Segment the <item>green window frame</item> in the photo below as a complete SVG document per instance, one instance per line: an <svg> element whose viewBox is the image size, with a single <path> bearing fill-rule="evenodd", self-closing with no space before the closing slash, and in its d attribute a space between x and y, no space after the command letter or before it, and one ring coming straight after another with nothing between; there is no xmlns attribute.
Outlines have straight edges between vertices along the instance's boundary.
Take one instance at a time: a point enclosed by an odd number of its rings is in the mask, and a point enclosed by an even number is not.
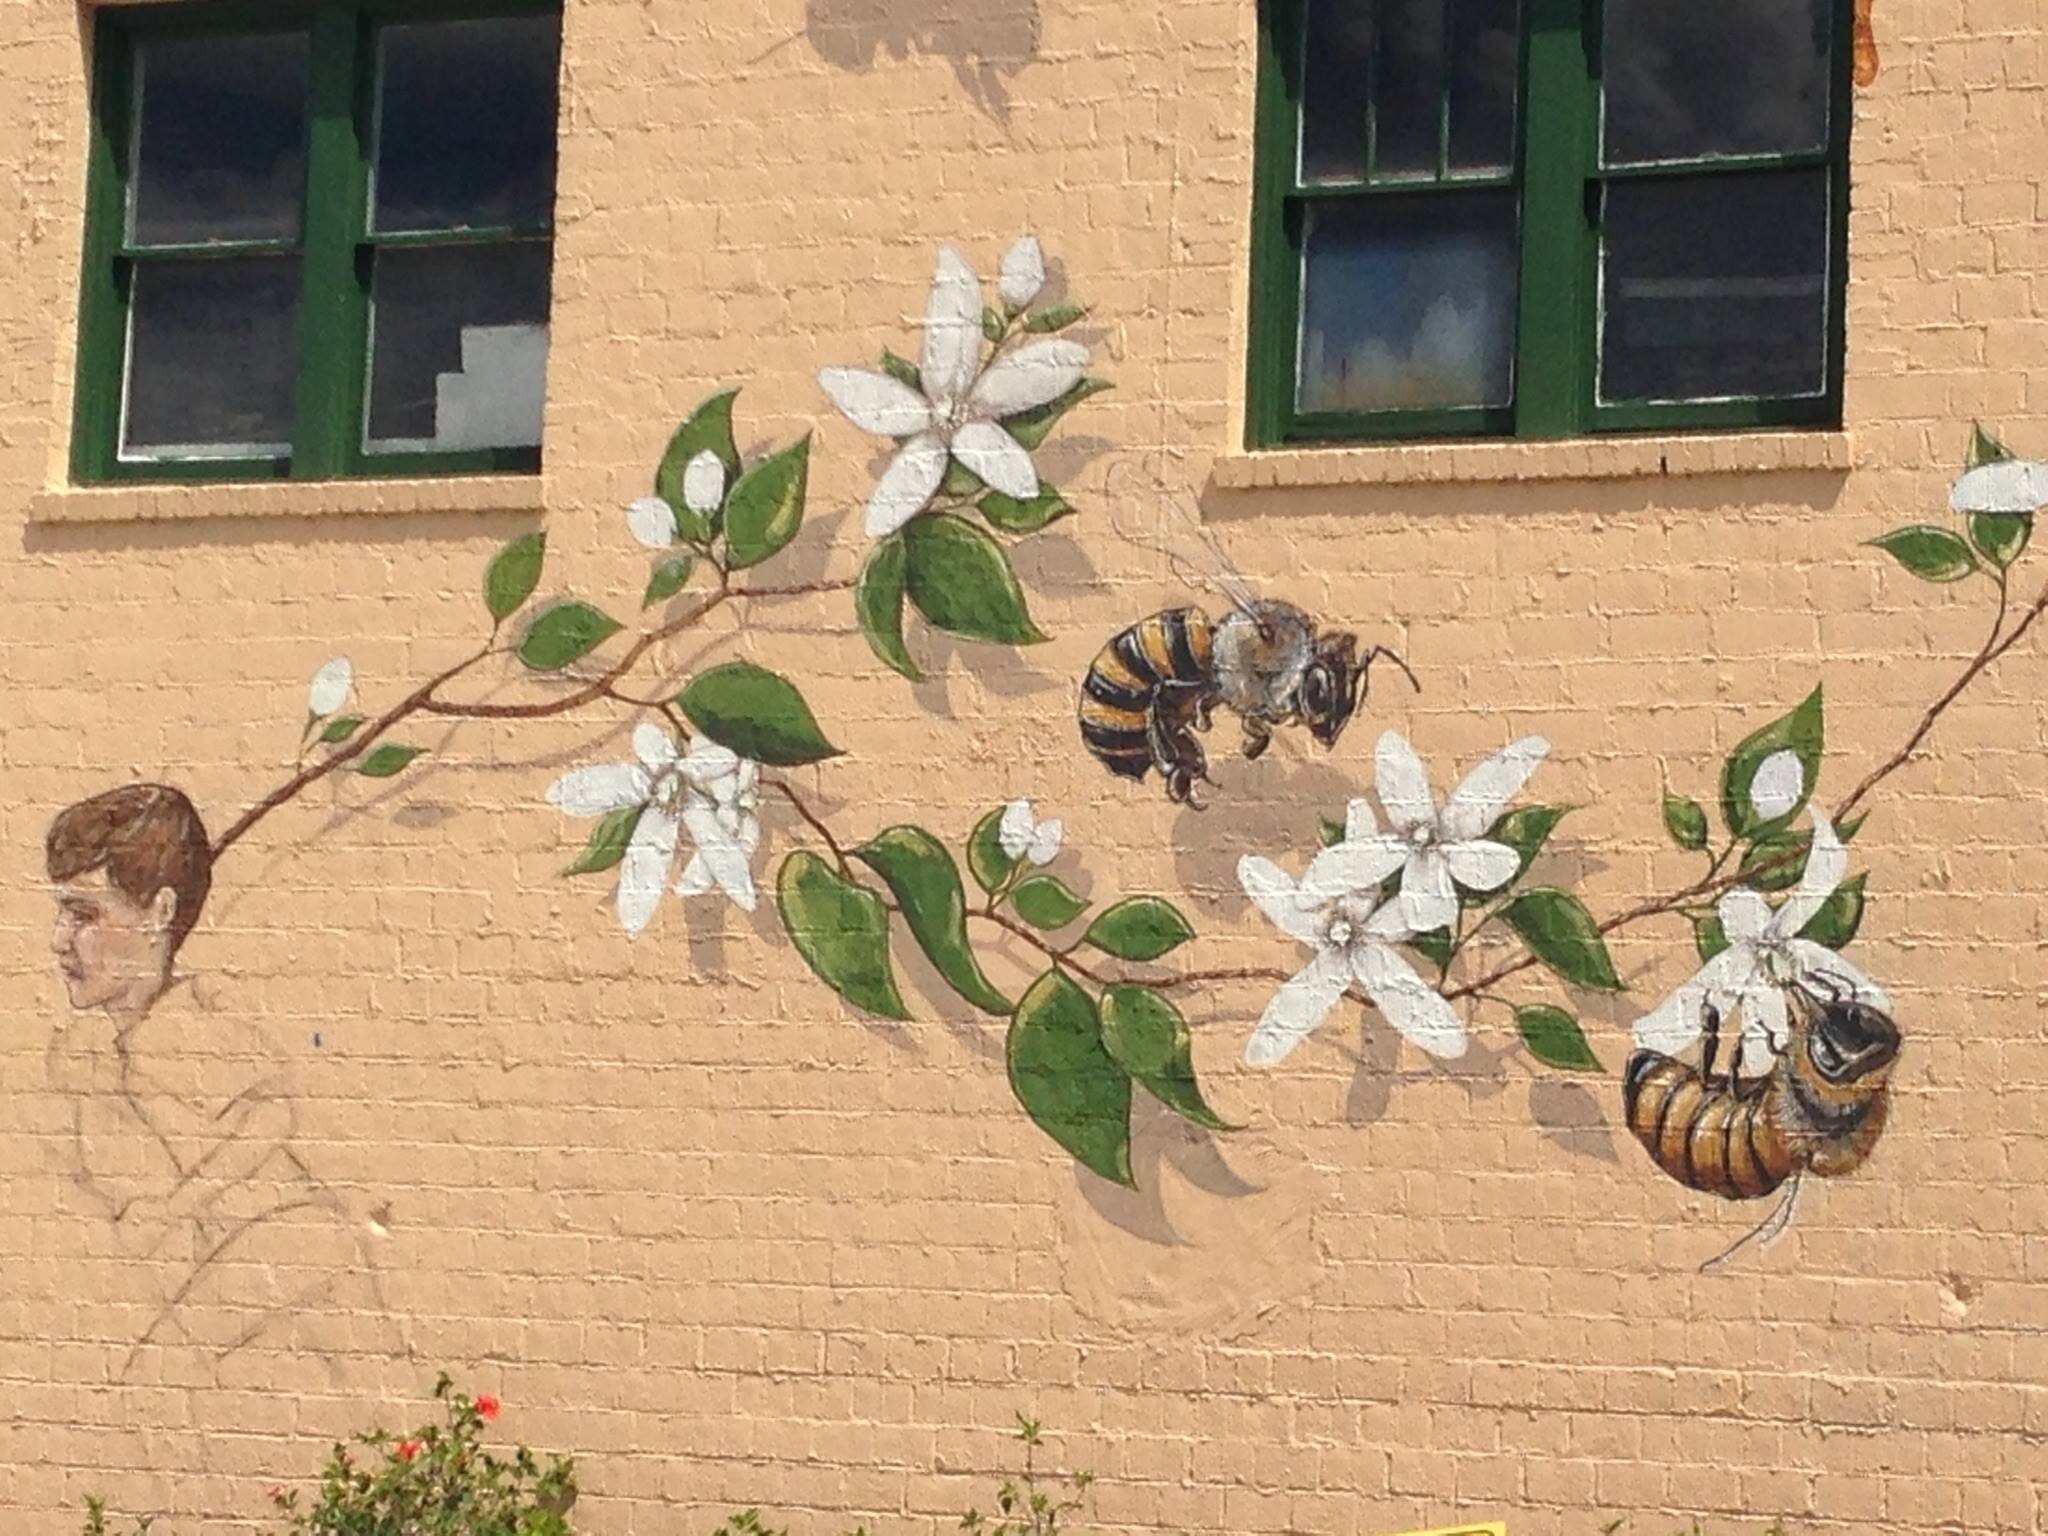
<svg viewBox="0 0 2048 1536"><path fill-rule="evenodd" d="M553 220L498 227L459 226L429 231L379 232L371 227L379 31L391 24L560 16L560 0L199 0L190 4L97 7L94 23L92 117L71 460L74 483L296 480L539 472L541 447L400 450L372 446L367 436L374 274L379 251L547 243L552 267ZM149 41L288 33L306 34L305 177L299 233L288 238L130 244L138 50ZM130 346L130 303L136 272L152 264L267 254L296 256L300 264L297 372L289 451L280 456L208 454L183 457L125 457L120 450Z"/></svg>
<svg viewBox="0 0 2048 1536"><path fill-rule="evenodd" d="M1733 154L1603 167L1601 155L1605 0L1521 0L1513 169L1472 174L1451 167L1449 68L1442 91L1440 157L1434 176L1376 177L1372 170L1377 82L1365 83L1363 172L1354 181L1303 181L1298 171L1310 0L1260 0L1245 445L1253 449L1302 444L1465 437L1550 438L1620 432L1839 427L1847 266L1853 0L1829 0L1828 126L1823 146L1791 153ZM1813 394L1603 402L1599 397L1603 220L1611 186L1815 171L1828 173L1823 388ZM1494 406L1311 412L1298 407L1304 253L1311 207L1338 204L1384 208L1508 187L1519 193L1517 280L1511 402ZM1381 44L1375 39L1370 57L1378 75Z"/></svg>

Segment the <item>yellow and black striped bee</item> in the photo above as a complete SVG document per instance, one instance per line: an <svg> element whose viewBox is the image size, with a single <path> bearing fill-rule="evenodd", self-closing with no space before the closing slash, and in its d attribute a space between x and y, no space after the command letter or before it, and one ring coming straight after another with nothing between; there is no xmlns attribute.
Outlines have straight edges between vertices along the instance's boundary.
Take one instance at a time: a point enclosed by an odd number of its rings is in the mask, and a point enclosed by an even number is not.
<svg viewBox="0 0 2048 1536"><path fill-rule="evenodd" d="M1791 1025L1785 1049L1766 1074L1744 1081L1740 1074L1741 1044L1733 1045L1726 1075L1715 1075L1721 1018L1710 1004L1704 1011L1704 1052L1700 1068L1648 1049L1633 1054L1624 1077L1624 1107L1630 1130L1660 1168L1685 1186L1731 1200L1761 1199L1789 1181L1793 1184L1775 1215L1713 1263L1720 1263L1753 1238L1775 1236L1789 1221L1801 1176L1835 1177L1857 1170L1869 1156L1888 1118L1888 1083L1902 1043L1897 1026L1884 1012L1854 997L1796 982L1786 987Z"/></svg>

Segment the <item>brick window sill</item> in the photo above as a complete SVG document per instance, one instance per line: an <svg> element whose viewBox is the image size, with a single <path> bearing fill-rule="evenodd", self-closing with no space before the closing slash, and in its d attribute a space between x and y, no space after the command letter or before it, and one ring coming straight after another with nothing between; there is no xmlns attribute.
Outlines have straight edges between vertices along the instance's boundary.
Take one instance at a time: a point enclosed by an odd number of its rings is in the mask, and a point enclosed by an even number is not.
<svg viewBox="0 0 2048 1536"><path fill-rule="evenodd" d="M1218 490L1237 491L1308 487L1573 481L1790 473L1846 473L1854 467L1854 438L1849 432L1784 431L1719 434L1621 436L1550 441L1474 441L1346 447L1296 448L1227 454L1214 463L1213 484Z"/></svg>
<svg viewBox="0 0 2048 1536"><path fill-rule="evenodd" d="M41 524L125 523L240 518L291 519L340 515L367 516L478 512L542 512L545 506L541 475L490 475L413 479L365 479L293 482L119 484L45 489L30 497L28 521Z"/></svg>

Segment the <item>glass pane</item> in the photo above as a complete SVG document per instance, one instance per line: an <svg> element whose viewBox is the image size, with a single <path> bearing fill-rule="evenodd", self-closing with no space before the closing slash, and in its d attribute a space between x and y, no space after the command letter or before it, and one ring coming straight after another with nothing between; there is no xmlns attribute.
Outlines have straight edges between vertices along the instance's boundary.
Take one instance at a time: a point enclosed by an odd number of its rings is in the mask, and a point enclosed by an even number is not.
<svg viewBox="0 0 2048 1536"><path fill-rule="evenodd" d="M294 255L138 262L132 276L129 347L122 440L123 458L254 456L283 457L290 453L297 373L300 261Z"/></svg>
<svg viewBox="0 0 2048 1536"><path fill-rule="evenodd" d="M1438 169L1443 106L1446 0L1381 0L1382 28L1375 89L1376 102L1374 171L1376 176L1435 176Z"/></svg>
<svg viewBox="0 0 2048 1536"><path fill-rule="evenodd" d="M1373 28L1373 6L1369 0L1308 0L1304 44L1300 145L1300 179L1303 183L1363 180L1366 137L1366 110Z"/></svg>
<svg viewBox="0 0 2048 1536"><path fill-rule="evenodd" d="M1605 194L1601 393L1603 400L1675 400L1812 395L1825 388L1828 298L1829 172L1822 170L1614 183Z"/></svg>
<svg viewBox="0 0 2048 1536"><path fill-rule="evenodd" d="M508 244L379 251L373 283L372 358L366 446L374 451L423 451L536 446L540 443L548 334L551 246L543 241Z"/></svg>
<svg viewBox="0 0 2048 1536"><path fill-rule="evenodd" d="M305 173L307 38L302 32L151 40L139 44L136 66L135 156L129 229L132 242L146 244L298 237Z"/></svg>
<svg viewBox="0 0 2048 1536"><path fill-rule="evenodd" d="M541 16L385 26L381 31L372 227L381 232L548 225L554 200L559 16Z"/></svg>
<svg viewBox="0 0 2048 1536"><path fill-rule="evenodd" d="M1515 194L1500 191L1322 202L1310 207L1304 257L1298 408L1306 412L1506 405L1512 398L1518 262Z"/></svg>
<svg viewBox="0 0 2048 1536"><path fill-rule="evenodd" d="M1452 170L1506 170L1513 165L1515 119L1520 58L1518 0L1458 0L1455 10L1449 161Z"/></svg>
<svg viewBox="0 0 2048 1536"><path fill-rule="evenodd" d="M1604 152L1608 165L1709 156L1813 150L1825 146L1828 131L1831 37L1835 0L1713 0L1712 4L1676 3L1672 0L1608 0L1604 68L1606 84Z"/></svg>

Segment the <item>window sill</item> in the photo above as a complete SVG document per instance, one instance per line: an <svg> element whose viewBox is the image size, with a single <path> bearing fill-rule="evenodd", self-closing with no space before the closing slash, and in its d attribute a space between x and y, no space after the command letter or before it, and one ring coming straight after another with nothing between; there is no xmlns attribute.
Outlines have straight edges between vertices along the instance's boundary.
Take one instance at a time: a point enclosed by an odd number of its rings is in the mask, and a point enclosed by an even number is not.
<svg viewBox="0 0 2048 1536"><path fill-rule="evenodd" d="M479 512L541 512L545 508L541 475L480 475L414 479L365 479L292 482L118 484L48 488L30 497L28 521L43 524L119 523L250 518L289 518Z"/></svg>
<svg viewBox="0 0 2048 1536"><path fill-rule="evenodd" d="M1622 436L1541 441L1479 441L1295 448L1226 454L1214 463L1213 485L1221 491L1246 491L1272 488L1596 480L1790 473L1845 473L1854 467L1854 438L1846 431L1768 431L1750 433Z"/></svg>

